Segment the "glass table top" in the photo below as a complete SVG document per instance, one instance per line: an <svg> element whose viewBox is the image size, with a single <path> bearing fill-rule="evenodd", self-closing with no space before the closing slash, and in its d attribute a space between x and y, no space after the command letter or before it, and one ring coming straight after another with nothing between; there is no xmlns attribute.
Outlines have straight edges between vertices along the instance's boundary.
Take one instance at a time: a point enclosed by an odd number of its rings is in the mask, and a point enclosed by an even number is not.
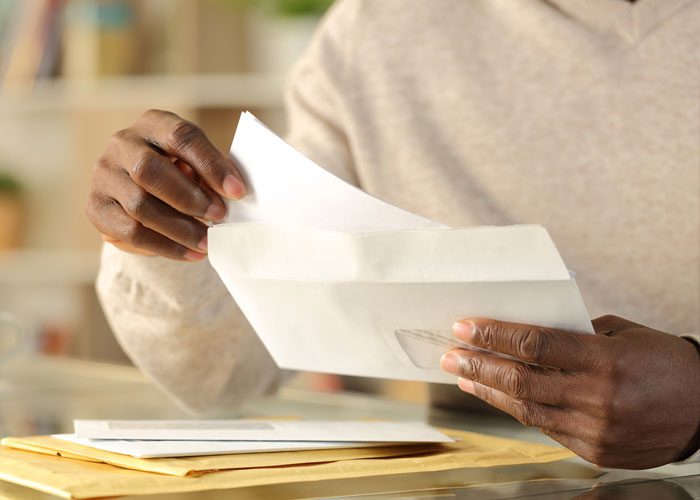
<svg viewBox="0 0 700 500"><path fill-rule="evenodd" d="M365 478L239 489L235 490L235 498L345 498L438 499L505 498L590 499L626 498L635 499L700 499L700 464L670 465L643 471L599 469L600 477L589 479L590 471L584 476L577 472L588 466L581 458L562 462L512 467L470 469L469 476L462 470L437 473L408 474L375 480ZM127 418L149 419L192 418L131 367L56 358L25 358L0 365L0 436L71 432L74 418L114 419ZM391 401L360 393L322 393L284 387L276 396L253 401L238 408L207 415L216 418L228 418L281 415L295 415L311 419L337 419L370 418L400 420L424 420L436 425L550 444L551 440L536 429L523 427L515 421L491 416L443 410L403 402ZM0 499L21 498L35 499L52 498L38 492L0 481ZM157 495L147 497L153 499L203 498L207 499L232 498L232 492L224 490L193 494Z"/></svg>

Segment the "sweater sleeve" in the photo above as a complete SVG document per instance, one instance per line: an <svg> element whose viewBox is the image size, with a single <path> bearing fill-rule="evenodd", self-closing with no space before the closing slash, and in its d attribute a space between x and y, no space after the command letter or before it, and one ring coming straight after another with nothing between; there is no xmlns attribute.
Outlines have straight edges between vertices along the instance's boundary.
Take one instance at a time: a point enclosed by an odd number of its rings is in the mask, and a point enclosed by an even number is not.
<svg viewBox="0 0 700 500"><path fill-rule="evenodd" d="M126 253L109 244L104 244L101 265L97 281L97 292L110 325L119 343L134 363L148 377L188 410L197 412L234 406L251 397L274 391L280 381L281 373L207 260L195 263L182 263L157 257L148 257Z"/></svg>
<svg viewBox="0 0 700 500"><path fill-rule="evenodd" d="M105 245L97 285L98 294L109 322L121 346L136 365L154 382L190 410L201 411L235 405L248 398L275 391L283 376L211 266L208 261L181 263L160 258L129 254L109 245ZM286 139L300 151L345 180L356 183L347 139L343 131L342 110L344 78L347 70L347 52L349 31L359 2L355 0L339 0L327 13L309 45L291 73L286 92L289 134Z"/></svg>

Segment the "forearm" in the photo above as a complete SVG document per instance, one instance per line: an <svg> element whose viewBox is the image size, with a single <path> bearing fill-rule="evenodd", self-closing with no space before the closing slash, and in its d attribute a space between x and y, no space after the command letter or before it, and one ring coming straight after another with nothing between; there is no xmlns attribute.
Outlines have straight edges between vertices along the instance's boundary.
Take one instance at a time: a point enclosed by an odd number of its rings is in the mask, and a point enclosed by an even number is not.
<svg viewBox="0 0 700 500"><path fill-rule="evenodd" d="M150 378L187 408L196 411L238 404L247 398L273 391L279 382L280 372L208 262L182 263L155 257L146 257L124 253L110 245L105 245L96 289L109 322L119 342L134 363Z"/></svg>

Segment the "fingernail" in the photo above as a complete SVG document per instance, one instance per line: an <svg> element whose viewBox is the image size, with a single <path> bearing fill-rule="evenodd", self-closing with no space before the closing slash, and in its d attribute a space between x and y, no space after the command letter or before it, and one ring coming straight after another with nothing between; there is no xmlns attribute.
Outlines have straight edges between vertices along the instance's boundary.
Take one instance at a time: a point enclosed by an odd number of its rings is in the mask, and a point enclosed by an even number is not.
<svg viewBox="0 0 700 500"><path fill-rule="evenodd" d="M460 366L460 361L456 355L452 353L447 353L442 356L440 363L441 368L446 371L452 373L458 373Z"/></svg>
<svg viewBox="0 0 700 500"><path fill-rule="evenodd" d="M192 250L188 249L183 256L186 260L193 261L199 261L205 258L206 254L202 253Z"/></svg>
<svg viewBox="0 0 700 500"><path fill-rule="evenodd" d="M243 183L233 175L230 174L225 177L223 184L224 191L230 198L235 199L239 199L243 197L246 193L246 189Z"/></svg>
<svg viewBox="0 0 700 500"><path fill-rule="evenodd" d="M227 213L226 209L222 204L213 203L208 209L204 217L207 220L215 222L224 219Z"/></svg>
<svg viewBox="0 0 700 500"><path fill-rule="evenodd" d="M460 339L468 342L472 338L475 328L474 324L470 321L461 320L454 323L452 326L453 333Z"/></svg>
<svg viewBox="0 0 700 500"><path fill-rule="evenodd" d="M208 237L209 236L205 235L200 242L198 246L199 249L206 253L208 250Z"/></svg>
<svg viewBox="0 0 700 500"><path fill-rule="evenodd" d="M460 378L458 381L458 387L463 391L472 394L475 392L474 385L473 381L464 378Z"/></svg>

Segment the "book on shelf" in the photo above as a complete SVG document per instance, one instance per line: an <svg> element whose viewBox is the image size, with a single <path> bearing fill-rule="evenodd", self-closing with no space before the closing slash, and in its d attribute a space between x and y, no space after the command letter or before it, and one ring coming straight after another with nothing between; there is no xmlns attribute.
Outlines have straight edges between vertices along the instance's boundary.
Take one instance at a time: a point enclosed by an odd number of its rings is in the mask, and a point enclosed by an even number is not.
<svg viewBox="0 0 700 500"><path fill-rule="evenodd" d="M21 90L30 88L38 78L49 76L56 66L59 42L60 18L62 7L62 0L30 0L23 2L10 2L9 6L4 3L0 10L0 21L3 25L0 53L2 60L0 67L3 90Z"/></svg>

